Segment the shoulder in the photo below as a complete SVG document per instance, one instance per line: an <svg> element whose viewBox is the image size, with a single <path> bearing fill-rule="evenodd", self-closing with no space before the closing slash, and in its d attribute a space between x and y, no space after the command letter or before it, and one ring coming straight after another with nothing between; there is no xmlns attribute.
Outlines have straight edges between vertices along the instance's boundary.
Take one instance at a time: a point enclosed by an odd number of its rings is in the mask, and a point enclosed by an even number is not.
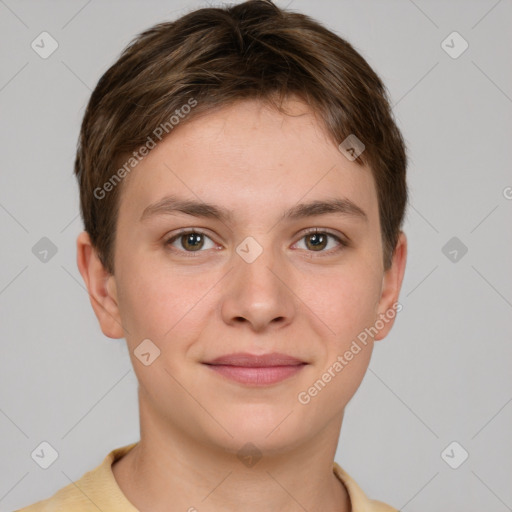
<svg viewBox="0 0 512 512"><path fill-rule="evenodd" d="M88 501L84 494L82 494L74 484L69 484L58 491L50 497L37 502L18 510L13 512L55 512L68 509L71 507L74 512L86 512L93 511L97 512L98 509Z"/></svg>
<svg viewBox="0 0 512 512"><path fill-rule="evenodd" d="M398 512L397 509L381 501L368 498L361 488L349 474L335 462L333 469L335 474L345 486L348 492L350 499L352 510L359 512Z"/></svg>
<svg viewBox="0 0 512 512"><path fill-rule="evenodd" d="M126 453L138 443L134 443L112 450L104 459L100 465L84 474L80 479L67 485L56 492L52 496L15 511L13 512L59 512L70 509L74 512L97 512L101 510L112 512L119 510L132 512L136 511L127 500L117 485L111 469L112 463Z"/></svg>
<svg viewBox="0 0 512 512"><path fill-rule="evenodd" d="M376 500L368 500L370 507L367 512L399 512L397 509L383 502Z"/></svg>

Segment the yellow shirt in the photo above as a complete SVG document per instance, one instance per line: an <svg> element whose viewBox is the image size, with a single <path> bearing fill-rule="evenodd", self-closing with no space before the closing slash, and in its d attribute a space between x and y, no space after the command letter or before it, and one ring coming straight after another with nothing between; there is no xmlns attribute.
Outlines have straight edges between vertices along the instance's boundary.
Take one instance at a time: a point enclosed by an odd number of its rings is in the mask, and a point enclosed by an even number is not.
<svg viewBox="0 0 512 512"><path fill-rule="evenodd" d="M119 487L110 466L138 443L133 443L113 450L105 458L101 464L94 469L86 473L77 481L59 490L51 497L14 512L96 512L100 510L106 512L139 512L128 500ZM348 492L353 512L398 512L397 510L379 501L368 499L355 481L334 461L333 472L345 486Z"/></svg>

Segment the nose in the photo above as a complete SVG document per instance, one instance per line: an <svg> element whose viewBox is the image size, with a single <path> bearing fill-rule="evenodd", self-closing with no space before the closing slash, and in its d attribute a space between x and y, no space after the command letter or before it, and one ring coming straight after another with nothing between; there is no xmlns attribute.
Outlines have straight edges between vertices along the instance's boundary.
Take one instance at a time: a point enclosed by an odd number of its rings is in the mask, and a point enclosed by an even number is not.
<svg viewBox="0 0 512 512"><path fill-rule="evenodd" d="M265 249L254 261L248 262L237 254L233 254L234 266L227 279L222 297L221 313L224 322L230 325L246 324L255 332L260 332L270 329L279 329L291 323L296 313L296 303L295 296L289 285L290 277L283 263L278 265L277 259L270 249Z"/></svg>

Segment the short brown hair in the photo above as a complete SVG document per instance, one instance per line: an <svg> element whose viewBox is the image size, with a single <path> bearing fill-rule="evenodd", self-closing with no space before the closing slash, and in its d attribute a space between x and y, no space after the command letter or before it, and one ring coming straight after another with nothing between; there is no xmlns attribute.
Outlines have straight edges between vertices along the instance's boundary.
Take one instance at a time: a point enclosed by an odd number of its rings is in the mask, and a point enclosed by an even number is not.
<svg viewBox="0 0 512 512"><path fill-rule="evenodd" d="M353 134L364 143L365 149L354 161L370 168L376 184L385 269L389 268L403 220L408 196L406 181L407 159L404 140L394 121L386 88L367 62L349 43L306 15L280 9L269 0L250 0L233 6L201 8L185 15L175 21L160 23L139 34L124 50L117 61L101 77L89 100L81 127L74 169L80 187L80 207L84 226L105 268L114 274L113 251L121 186L119 182L130 170L118 167L150 141L158 126L171 133L174 117L182 123L238 100L257 99L270 103L281 112L283 99L294 96L304 100L323 123L330 138L337 145Z"/></svg>

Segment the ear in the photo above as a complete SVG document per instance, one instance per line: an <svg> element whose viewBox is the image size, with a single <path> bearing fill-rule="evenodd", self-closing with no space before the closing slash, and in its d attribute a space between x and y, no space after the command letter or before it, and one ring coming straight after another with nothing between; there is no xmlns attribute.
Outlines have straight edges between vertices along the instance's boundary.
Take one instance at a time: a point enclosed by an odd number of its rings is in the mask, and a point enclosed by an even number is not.
<svg viewBox="0 0 512 512"><path fill-rule="evenodd" d="M407 239L405 233L401 231L393 254L391 266L384 274L381 292L381 296L378 305L378 317L377 322L380 318L384 326L376 335L374 339L376 341L380 340L386 337L393 325L396 317L396 313L401 310L401 306L398 302L399 295L404 275L407 256Z"/></svg>
<svg viewBox="0 0 512 512"><path fill-rule="evenodd" d="M116 285L114 276L105 269L98 256L96 250L92 245L89 234L85 231L82 231L77 238L77 265L88 290L91 304L100 325L102 331L107 337L114 338L120 338L124 337L124 330L122 325L118 306Z"/></svg>

